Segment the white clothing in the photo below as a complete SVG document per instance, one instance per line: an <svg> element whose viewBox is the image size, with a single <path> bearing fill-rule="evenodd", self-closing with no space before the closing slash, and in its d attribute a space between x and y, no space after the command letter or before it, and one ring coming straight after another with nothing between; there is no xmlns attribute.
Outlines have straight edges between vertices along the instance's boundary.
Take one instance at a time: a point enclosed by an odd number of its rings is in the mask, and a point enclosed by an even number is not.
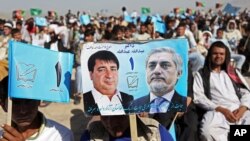
<svg viewBox="0 0 250 141"><path fill-rule="evenodd" d="M21 31L22 37L22 39L28 42L29 43L31 43L31 38L29 33L25 27L22 27Z"/></svg>
<svg viewBox="0 0 250 141"><path fill-rule="evenodd" d="M240 121L236 123L230 123L228 122L223 114L219 112L212 111L208 111L204 116L201 122L201 141L228 141L228 134L230 130L230 125L249 125L250 123L250 112L248 109L244 114Z"/></svg>
<svg viewBox="0 0 250 141"><path fill-rule="evenodd" d="M122 101L120 92L117 89L116 92L112 97L111 99L106 95L104 95L99 92L94 88L92 91L92 94L97 105L102 116L103 115L125 115L121 101Z"/></svg>
<svg viewBox="0 0 250 141"><path fill-rule="evenodd" d="M8 36L0 36L0 60L8 59L8 46L10 45L7 43L11 40L11 36L10 35Z"/></svg>
<svg viewBox="0 0 250 141"><path fill-rule="evenodd" d="M38 133L35 135L34 135L25 141L74 141L73 135L72 131L67 128L64 126L52 120L46 119L44 116L45 124L42 124L41 128L39 129L39 133ZM3 132L1 129L0 132L0 136L1 136Z"/></svg>
<svg viewBox="0 0 250 141"><path fill-rule="evenodd" d="M50 40L50 38L48 34L45 34L40 33L36 34L31 34L32 40L32 45L37 46L44 47L45 42L49 42Z"/></svg>
<svg viewBox="0 0 250 141"><path fill-rule="evenodd" d="M236 49L238 45L240 40L242 37L242 36L241 32L237 29L237 25L235 21L236 20L230 20L227 25L227 30L225 34L225 38L227 39L229 43L231 48L234 49ZM234 25L234 29L230 29L229 27L230 23L233 23Z"/></svg>
<svg viewBox="0 0 250 141"><path fill-rule="evenodd" d="M58 41L55 42L50 45L50 50L57 51L58 51Z"/></svg>
<svg viewBox="0 0 250 141"><path fill-rule="evenodd" d="M241 98L239 99L236 93L232 83L229 77L225 71L218 72L220 73L214 72L210 72L210 78L209 82L210 84L210 88L211 100L206 97L204 91L203 83L202 78L199 73L195 74L193 87L194 93L194 103L207 111L204 115L201 124L201 134L202 140L209 141L227 141L228 131L229 133L230 124L250 124L250 111L248 110L244 113L243 117L236 123L229 123L223 114L219 112L215 111L215 108L219 106L229 109L231 111L235 110L241 106L246 106L249 110L250 106L250 91L246 89L240 89Z"/></svg>
<svg viewBox="0 0 250 141"><path fill-rule="evenodd" d="M196 73L195 77L194 78L194 83L193 87L194 91L194 103L199 105L202 108L208 111L211 110L215 110L216 107L221 106L225 108L227 108L233 111L233 110L237 109L240 105L244 105L250 109L250 93L248 90L244 89L240 89L241 93L241 99L239 100L236 94L232 83L229 77L224 70L219 73L216 73L212 72L210 78L210 86L211 100L206 97L204 93L203 82L201 77L199 73Z"/></svg>
<svg viewBox="0 0 250 141"><path fill-rule="evenodd" d="M186 29L185 31L185 35L188 39L190 47L191 48L196 48L197 44L196 42L193 34L190 30Z"/></svg>
<svg viewBox="0 0 250 141"><path fill-rule="evenodd" d="M76 78L75 76L76 82L76 92L79 93L83 93L82 83L82 79L81 66L77 66L76 71Z"/></svg>
<svg viewBox="0 0 250 141"><path fill-rule="evenodd" d="M134 37L136 41L137 39L137 41L144 40L150 40L151 38L149 34L148 33L140 34L139 33L134 35L136 36Z"/></svg>

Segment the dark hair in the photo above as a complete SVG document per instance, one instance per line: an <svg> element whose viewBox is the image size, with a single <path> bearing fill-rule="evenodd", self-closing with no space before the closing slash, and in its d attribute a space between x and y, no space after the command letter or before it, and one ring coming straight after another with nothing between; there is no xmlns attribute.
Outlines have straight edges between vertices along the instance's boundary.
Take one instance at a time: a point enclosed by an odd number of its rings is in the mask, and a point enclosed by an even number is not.
<svg viewBox="0 0 250 141"><path fill-rule="evenodd" d="M94 30L88 29L84 32L85 38L87 36L91 36L89 35L94 36L95 32Z"/></svg>
<svg viewBox="0 0 250 141"><path fill-rule="evenodd" d="M15 35L13 34L20 33L21 33L19 29L15 28L13 29L12 29L11 33L12 37Z"/></svg>
<svg viewBox="0 0 250 141"><path fill-rule="evenodd" d="M117 67L118 70L119 68L119 62L116 56L112 52L104 50L100 51L99 51L91 55L88 61L88 70L92 72L93 72L95 64L95 61L98 60L102 60L108 62L112 61L116 63Z"/></svg>
<svg viewBox="0 0 250 141"><path fill-rule="evenodd" d="M4 19L0 19L0 24L5 24L5 20Z"/></svg>
<svg viewBox="0 0 250 141"><path fill-rule="evenodd" d="M181 28L179 27L183 27L186 28L186 24L183 22L179 23L179 24L176 29Z"/></svg>
<svg viewBox="0 0 250 141"><path fill-rule="evenodd" d="M224 31L222 32L226 31L222 28L218 28L217 31L218 34L218 31Z"/></svg>
<svg viewBox="0 0 250 141"><path fill-rule="evenodd" d="M19 19L16 23L16 25L18 25L22 26L22 21L20 20Z"/></svg>
<svg viewBox="0 0 250 141"><path fill-rule="evenodd" d="M211 62L212 55L212 51L215 47L220 48L224 48L226 51L225 57L225 61L222 65L221 69L227 71L228 64L230 63L230 52L228 47L221 41L217 41L213 43L212 44L209 49L208 52L207 56L206 57L204 66L207 67L208 67L209 71L213 70L212 69L212 60Z"/></svg>

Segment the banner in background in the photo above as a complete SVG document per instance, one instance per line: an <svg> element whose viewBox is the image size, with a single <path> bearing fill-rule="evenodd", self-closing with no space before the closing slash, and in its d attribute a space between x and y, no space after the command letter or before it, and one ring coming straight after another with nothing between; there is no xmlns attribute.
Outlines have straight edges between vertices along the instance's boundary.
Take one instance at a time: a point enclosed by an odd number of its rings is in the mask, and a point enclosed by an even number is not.
<svg viewBox="0 0 250 141"><path fill-rule="evenodd" d="M236 14L240 9L240 7L237 7L233 6L229 3L227 3L223 10L223 12L236 15Z"/></svg>
<svg viewBox="0 0 250 141"><path fill-rule="evenodd" d="M84 25L86 25L90 23L90 19L89 15L81 15L80 18L80 23Z"/></svg>

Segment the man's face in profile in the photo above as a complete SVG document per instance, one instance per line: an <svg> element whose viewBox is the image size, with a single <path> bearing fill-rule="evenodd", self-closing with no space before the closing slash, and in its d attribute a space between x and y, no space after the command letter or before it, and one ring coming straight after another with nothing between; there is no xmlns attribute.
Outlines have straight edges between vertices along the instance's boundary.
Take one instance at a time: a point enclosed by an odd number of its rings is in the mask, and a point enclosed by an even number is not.
<svg viewBox="0 0 250 141"><path fill-rule="evenodd" d="M90 72L90 76L94 86L96 90L97 90L101 93L105 95L114 95L117 86L118 80L118 71L117 64L113 61L105 61L97 59L95 62L95 66L94 67L93 72Z"/></svg>
<svg viewBox="0 0 250 141"><path fill-rule="evenodd" d="M174 62L173 61L173 55L170 53L166 52L162 52L160 53L156 53L151 55L148 60L147 65L146 71L147 75L147 81L150 87L150 91L154 94L158 96L161 96L173 90L179 75L177 71L177 68Z"/></svg>

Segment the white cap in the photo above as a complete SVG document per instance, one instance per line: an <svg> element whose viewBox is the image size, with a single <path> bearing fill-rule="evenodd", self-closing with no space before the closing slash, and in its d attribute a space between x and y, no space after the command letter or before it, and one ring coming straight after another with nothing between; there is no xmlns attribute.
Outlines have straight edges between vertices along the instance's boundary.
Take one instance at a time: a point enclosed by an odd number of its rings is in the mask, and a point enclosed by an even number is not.
<svg viewBox="0 0 250 141"><path fill-rule="evenodd" d="M12 24L7 22L3 25L6 27L13 28Z"/></svg>
<svg viewBox="0 0 250 141"><path fill-rule="evenodd" d="M70 22L71 24L78 21L77 20L76 18L70 18L69 20L69 24Z"/></svg>

